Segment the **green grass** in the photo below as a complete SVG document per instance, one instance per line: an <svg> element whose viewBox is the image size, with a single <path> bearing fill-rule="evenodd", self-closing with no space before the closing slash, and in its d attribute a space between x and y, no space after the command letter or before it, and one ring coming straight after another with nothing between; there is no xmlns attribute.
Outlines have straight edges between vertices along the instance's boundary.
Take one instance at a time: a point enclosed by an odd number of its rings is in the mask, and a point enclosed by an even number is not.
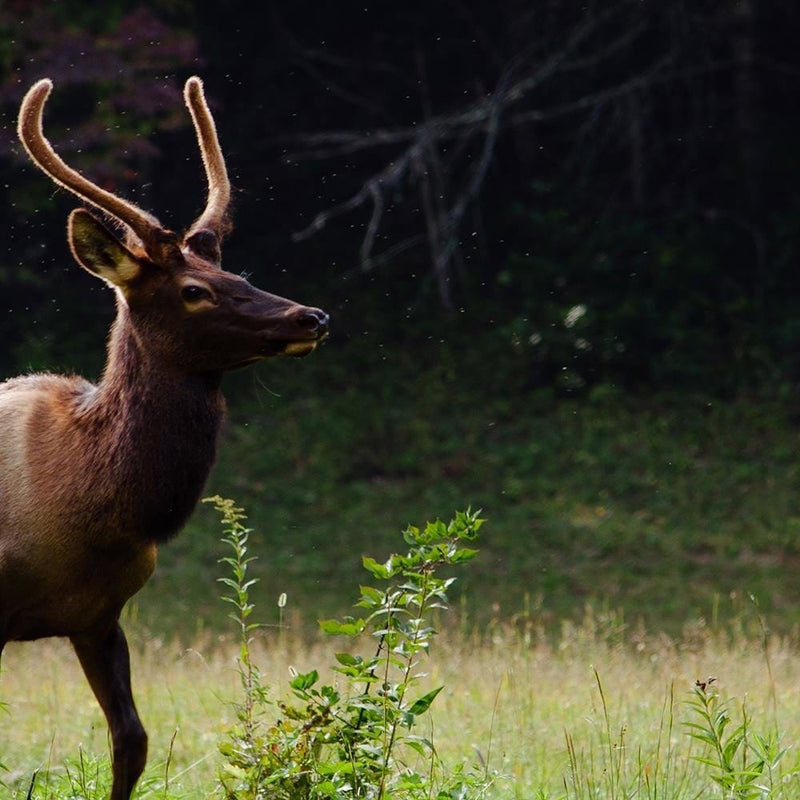
<svg viewBox="0 0 800 800"><path fill-rule="evenodd" d="M471 617L482 623L528 610L548 625L580 617L586 603L615 610L630 622L677 633L687 620L737 614L742 601L753 593L782 632L800 624L800 491L800 436L790 403L778 397L717 400L694 396L630 396L602 386L583 399L556 398L551 392L524 388L526 364L501 351L493 361L440 345L414 359L399 351L385 364L379 355L388 348L358 354L321 352L302 362L265 365L261 371L237 377L228 390L233 411L208 491L234 497L247 507L261 555L257 601L269 610L283 591L294 623L306 626L341 609L358 574L359 553L389 553L395 532L414 520L449 516L457 507L481 508L490 521L480 561L462 585ZM162 550L159 570L136 602L142 619L164 631L220 626L213 576L219 552L211 513L198 511L188 529Z"/></svg>

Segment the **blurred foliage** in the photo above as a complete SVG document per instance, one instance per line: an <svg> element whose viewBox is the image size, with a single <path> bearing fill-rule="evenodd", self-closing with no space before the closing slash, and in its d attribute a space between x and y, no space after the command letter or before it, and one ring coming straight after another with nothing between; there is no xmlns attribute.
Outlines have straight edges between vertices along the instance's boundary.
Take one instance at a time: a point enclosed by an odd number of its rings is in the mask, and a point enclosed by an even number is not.
<svg viewBox="0 0 800 800"><path fill-rule="evenodd" d="M52 77L59 87L48 108L48 136L59 150L79 169L88 170L96 181L111 191L124 191L142 178L134 174L137 161L148 161L161 154L151 139L155 131L172 129L186 123L176 70L196 69L202 63L198 56L196 38L189 32L170 26L158 17L152 6L133 7L131 3L117 2L98 7L79 3L9 2L0 11L0 100L6 120L13 120L23 94L39 77ZM19 153L23 164L28 162L17 145L14 127L4 126L0 143L0 155ZM38 203L20 209L29 214L41 208ZM15 200L24 204L24 193Z"/></svg>
<svg viewBox="0 0 800 800"><path fill-rule="evenodd" d="M45 74L57 84L45 118L48 135L69 161L106 187L130 197L179 229L202 207L203 177L179 88L188 74L203 73L237 188L237 230L226 248L226 267L248 272L258 285L329 309L343 341L402 338L408 326L428 327L433 337L449 336L459 325L441 324L435 274L425 249L425 216L419 203L419 171L389 193L376 243L386 256L358 266L358 252L369 221L368 208L333 220L315 237L301 242L291 239L318 212L342 202L401 152L372 147L328 156L302 155L306 133L407 131L435 114L448 121L529 69L534 89L502 117L480 194L470 202L455 244L450 284L457 316L468 317L476 334L470 344L490 356L497 331L524 357L523 392L541 387L582 394L597 384L690 388L728 394L758 385L797 380L800 327L796 321L800 160L793 107L800 73L794 35L800 28L800 9L779 0L750 4L672 1L644 11L639 3L445 4L435 9L419 1L385 13L282 2L260 7L238 0L212 5L191 0L117 1L97 6L70 0L9 0L0 7L0 165L5 246L0 253L2 372L67 366L97 373L112 300L71 264L63 238L63 217L74 203L28 165L13 137L16 107L27 86ZM443 185L454 203L467 188L462 161L477 160L484 131L479 126L458 140L437 142ZM590 29L576 51L568 47Z"/></svg>
<svg viewBox="0 0 800 800"><path fill-rule="evenodd" d="M769 272L759 273L742 264L742 253L755 257L754 232L732 219L714 215L675 214L657 227L645 219L604 219L587 221L552 203L540 186L530 204L517 208L516 248L495 280L506 308L515 312L506 322L510 344L527 357L530 386L552 386L563 392L582 393L599 383L631 387L693 388L726 395L795 379L799 332L795 317L798 287L794 263L771 263ZM800 229L787 216L778 223L782 231L769 242L775 250L793 251Z"/></svg>

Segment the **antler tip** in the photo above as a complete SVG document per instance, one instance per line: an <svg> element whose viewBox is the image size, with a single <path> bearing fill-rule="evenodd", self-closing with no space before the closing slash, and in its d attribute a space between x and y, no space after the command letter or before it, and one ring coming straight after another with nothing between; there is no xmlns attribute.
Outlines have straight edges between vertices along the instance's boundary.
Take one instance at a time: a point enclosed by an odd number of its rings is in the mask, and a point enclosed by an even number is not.
<svg viewBox="0 0 800 800"><path fill-rule="evenodd" d="M53 87L53 82L48 78L42 78L32 85L23 98L20 108L17 126L18 135L29 149L29 142L36 129L41 123L41 116L44 105Z"/></svg>
<svg viewBox="0 0 800 800"><path fill-rule="evenodd" d="M46 99L53 87L53 81L48 78L41 78L33 84L27 92L23 100L23 104L30 99Z"/></svg>
<svg viewBox="0 0 800 800"><path fill-rule="evenodd" d="M187 79L184 90L184 93L187 103L193 98L203 95L203 83L200 77L196 76L192 76Z"/></svg>

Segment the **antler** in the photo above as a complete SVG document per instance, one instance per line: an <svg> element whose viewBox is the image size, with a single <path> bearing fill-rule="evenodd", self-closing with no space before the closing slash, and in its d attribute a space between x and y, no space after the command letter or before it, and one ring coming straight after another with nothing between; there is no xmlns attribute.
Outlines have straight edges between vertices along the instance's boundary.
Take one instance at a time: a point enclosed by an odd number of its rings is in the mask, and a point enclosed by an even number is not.
<svg viewBox="0 0 800 800"><path fill-rule="evenodd" d="M230 229L231 225L228 215L231 191L225 163L218 140L215 124L204 96L203 85L199 77L193 76L187 80L184 90L184 98L192 117L205 169L208 186L208 196L206 208L201 215L192 225L187 236L204 229L212 231L221 240Z"/></svg>
<svg viewBox="0 0 800 800"><path fill-rule="evenodd" d="M56 183L128 226L140 240L151 257L163 257L163 246L166 240L175 236L163 228L157 219L137 206L97 186L68 165L57 155L44 135L42 126L43 108L54 84L47 78L37 81L26 94L21 104L18 122L18 134L32 160Z"/></svg>

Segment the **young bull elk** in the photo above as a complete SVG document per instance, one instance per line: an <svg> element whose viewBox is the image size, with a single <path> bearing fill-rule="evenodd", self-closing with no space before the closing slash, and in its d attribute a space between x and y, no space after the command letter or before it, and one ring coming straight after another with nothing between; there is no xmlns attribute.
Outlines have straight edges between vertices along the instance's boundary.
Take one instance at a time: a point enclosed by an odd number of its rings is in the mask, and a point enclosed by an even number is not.
<svg viewBox="0 0 800 800"><path fill-rule="evenodd" d="M220 242L229 229L230 184L200 79L191 77L183 92L196 130L208 184L207 207L182 238L162 226L153 216L87 180L57 156L42 131L42 110L53 85L42 79L28 91L21 105L18 132L31 158L52 180L123 225L124 244L87 210L75 209L68 218L68 241L77 263L115 288L117 310L102 378L96 386L80 378L38 373L0 383L0 652L8 641L68 636L109 724L113 750L112 800L127 800L144 767L148 742L132 698L128 648L118 620L123 604L146 583L155 566L157 545L173 536L184 524L198 500L213 461L224 408L220 387L223 372L272 356L304 356L328 333L326 313L261 291L220 267Z"/></svg>

